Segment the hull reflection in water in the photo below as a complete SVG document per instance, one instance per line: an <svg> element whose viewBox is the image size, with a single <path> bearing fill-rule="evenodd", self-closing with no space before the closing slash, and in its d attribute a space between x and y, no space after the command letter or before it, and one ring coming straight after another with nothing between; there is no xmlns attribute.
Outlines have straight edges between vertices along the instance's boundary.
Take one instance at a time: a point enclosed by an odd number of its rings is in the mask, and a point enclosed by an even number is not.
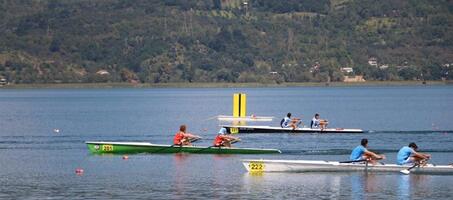
<svg viewBox="0 0 453 200"><path fill-rule="evenodd" d="M415 175L408 176L383 173L347 172L343 173L318 172L308 173L244 173L243 178L243 191L247 193L256 194L260 194L260 197L278 199L312 199L314 196L317 199L355 199L359 200L364 199L410 199L423 197L425 199L435 199L436 195L442 196L449 183L449 178L445 176ZM446 185L439 188L433 187L432 178Z"/></svg>
<svg viewBox="0 0 453 200"><path fill-rule="evenodd" d="M348 176L342 175L335 175L333 176L325 174L295 174L289 175L286 173L244 173L243 178L243 191L247 193L256 194L260 194L260 197L276 199L303 199L307 198L310 199L316 196L316 199L329 199L342 197L346 192L341 189L345 187L342 185L343 179ZM348 195L351 192L347 192Z"/></svg>

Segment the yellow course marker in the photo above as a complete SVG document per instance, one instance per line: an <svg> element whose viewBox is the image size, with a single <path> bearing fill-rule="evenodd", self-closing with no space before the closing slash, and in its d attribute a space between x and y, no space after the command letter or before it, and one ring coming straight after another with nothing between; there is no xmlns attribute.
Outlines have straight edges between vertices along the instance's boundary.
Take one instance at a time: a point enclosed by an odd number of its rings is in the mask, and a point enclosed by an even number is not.
<svg viewBox="0 0 453 200"><path fill-rule="evenodd" d="M235 93L233 96L233 117L246 117L246 94L242 93Z"/></svg>

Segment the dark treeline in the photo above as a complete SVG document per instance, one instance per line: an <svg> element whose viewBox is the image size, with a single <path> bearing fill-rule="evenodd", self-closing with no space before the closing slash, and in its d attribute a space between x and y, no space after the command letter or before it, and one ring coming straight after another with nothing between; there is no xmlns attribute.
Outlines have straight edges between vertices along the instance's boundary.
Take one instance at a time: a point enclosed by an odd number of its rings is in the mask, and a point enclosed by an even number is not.
<svg viewBox="0 0 453 200"><path fill-rule="evenodd" d="M341 81L344 75L363 75L366 80L436 80L453 78L453 1L447 0L245 0L70 0L66 1L52 0L5 0L0 2L0 77L14 83L137 82L150 83L181 82L259 82L263 83ZM355 71L345 74L339 69L350 66ZM375 58L376 62L369 65L370 58Z"/></svg>

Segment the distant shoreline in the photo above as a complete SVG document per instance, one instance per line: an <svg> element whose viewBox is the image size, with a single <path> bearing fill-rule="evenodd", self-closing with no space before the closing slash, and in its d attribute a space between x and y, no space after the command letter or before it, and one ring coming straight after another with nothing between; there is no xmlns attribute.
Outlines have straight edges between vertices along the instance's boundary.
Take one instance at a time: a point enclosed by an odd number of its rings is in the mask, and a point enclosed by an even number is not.
<svg viewBox="0 0 453 200"><path fill-rule="evenodd" d="M160 83L156 84L144 83L140 84L124 83L57 83L35 84L12 84L0 86L0 89L40 89L75 88L73 89L82 88L245 88L249 87L253 88L280 87L331 87L329 86L338 87L370 86L402 86L445 85L453 85L453 81L426 81L425 84L421 81L368 81L366 82L332 82L328 83L324 82L321 83L317 82L299 82L295 83L293 82L278 84L250 83L191 83L187 82L175 83Z"/></svg>

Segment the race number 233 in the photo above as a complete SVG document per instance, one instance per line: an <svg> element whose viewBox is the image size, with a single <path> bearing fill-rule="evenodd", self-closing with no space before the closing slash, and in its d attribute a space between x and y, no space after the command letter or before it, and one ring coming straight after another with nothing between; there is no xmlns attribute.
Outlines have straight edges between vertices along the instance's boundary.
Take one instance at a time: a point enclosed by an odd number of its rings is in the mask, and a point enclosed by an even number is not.
<svg viewBox="0 0 453 200"><path fill-rule="evenodd" d="M260 171L264 171L265 165L264 163L258 162L251 162L250 161L249 166L250 171L255 172Z"/></svg>
<svg viewBox="0 0 453 200"><path fill-rule="evenodd" d="M102 151L108 152L113 151L113 146L111 145L102 145Z"/></svg>
<svg viewBox="0 0 453 200"><path fill-rule="evenodd" d="M233 128L230 128L230 132L231 134L235 134L239 132L239 129L235 127L231 127Z"/></svg>

